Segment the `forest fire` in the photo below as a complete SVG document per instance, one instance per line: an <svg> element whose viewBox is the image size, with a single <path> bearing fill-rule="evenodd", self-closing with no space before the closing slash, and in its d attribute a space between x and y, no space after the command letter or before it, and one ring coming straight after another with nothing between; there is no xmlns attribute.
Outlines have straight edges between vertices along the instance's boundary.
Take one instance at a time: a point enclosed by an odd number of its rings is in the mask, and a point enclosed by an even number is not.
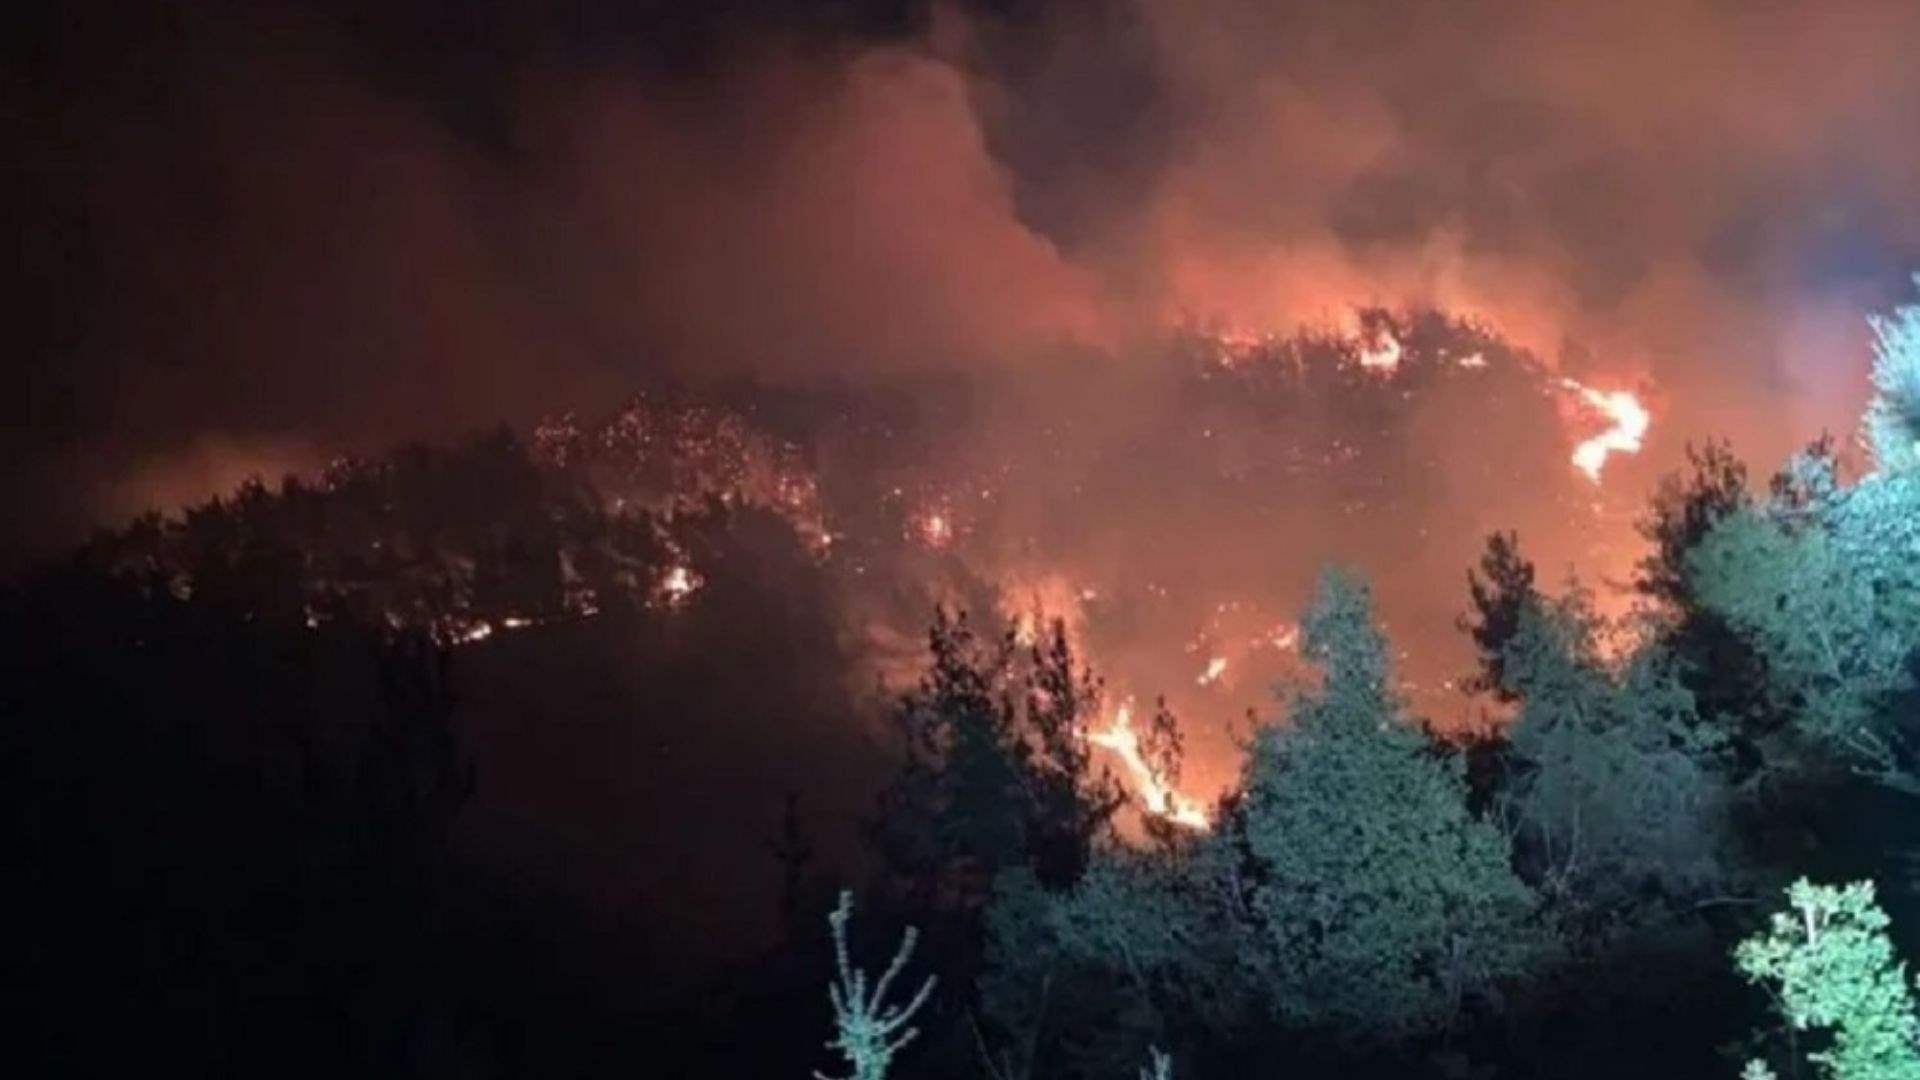
<svg viewBox="0 0 1920 1080"><path fill-rule="evenodd" d="M954 529L950 513L938 510L930 510L917 515L912 521L911 535L920 543L930 549L942 549L947 547L954 541Z"/></svg>
<svg viewBox="0 0 1920 1080"><path fill-rule="evenodd" d="M1920 795L1920 172L1920 3L1910 0L1410 4L1253 0L378 1L58 2L9 23L7 205L16 211L0 574L9 895L25 904L5 1076L538 1077L913 1080L1681 1078L1920 1080L1920 907L1911 801Z"/></svg>
<svg viewBox="0 0 1920 1080"><path fill-rule="evenodd" d="M675 565L668 568L661 576L655 587L655 596L661 605L670 608L676 608L685 605L689 599L704 583L704 578L687 565Z"/></svg>
<svg viewBox="0 0 1920 1080"><path fill-rule="evenodd" d="M1402 345L1389 330L1377 330L1369 340L1364 341L1358 353L1358 363L1363 370L1381 373L1390 373L1398 367L1402 357Z"/></svg>
<svg viewBox="0 0 1920 1080"><path fill-rule="evenodd" d="M1562 379L1562 385L1576 393L1582 401L1609 420L1611 426L1599 434L1582 441L1574 450L1571 458L1572 464L1594 483L1599 484L1608 455L1615 453L1638 453L1651 423L1651 414L1634 394L1623 390L1606 392L1594 389L1571 379Z"/></svg>
<svg viewBox="0 0 1920 1080"><path fill-rule="evenodd" d="M903 430L853 413L806 438L774 437L754 417L753 401L727 405L690 395L639 395L596 424L565 415L537 426L530 447L540 470L590 496L595 505L549 540L559 592L543 601L522 587L501 590L477 553L491 542L444 538L448 551L425 552L404 525L407 507L442 501L389 464L341 464L321 484L330 499L356 507L356 528L327 537L350 547L314 558L308 625L325 623L337 592L380 606L394 628L424 621L447 644L476 645L510 629L593 615L628 604L668 614L698 605L714 574L736 575L750 563L716 561L702 530L756 514L803 545L809 565L848 603L875 601L904 586L939 602L995 610L1023 648L1040 640L1050 619L1064 619L1075 653L1120 689L1169 698L1194 725L1197 762L1216 786L1231 773L1215 766L1233 752L1224 731L1274 679L1296 670L1288 595L1261 581L1261 546L1295 542L1285 526L1319 510L1310 500L1278 514L1275 492L1323 493L1354 525L1321 538L1337 548L1376 547L1411 479L1383 480L1409 460L1403 426L1429 410L1455 424L1455 410L1502 391L1534 403L1542 393L1570 398L1571 407L1538 413L1538 438L1571 447L1574 475L1596 484L1610 455L1638 451L1651 420L1636 396L1547 374L1546 365L1481 330L1428 315L1366 311L1340 333L1225 332L1199 336L1192 354L1170 349L1150 421L1165 424L1146 442L1163 456L1152 464L1098 433L1117 418L1095 398L1062 412L1055 436L971 456L969 465L910 466L898 460ZM1121 762L1128 785L1153 805L1170 799L1140 767L1124 714L1091 741ZM1091 522L1151 541L1107 550L1051 528L1062 522ZM1463 456L1449 436L1428 450L1427 468L1513 468L1511 458ZM912 642L928 607L910 606L881 616L883 639ZM190 535L162 532L155 538L175 552L128 552L129 564L196 557ZM875 667L910 680L919 656L875 657ZM1077 457L1065 456L1077 440L1057 437L1078 422L1096 434ZM1445 688L1455 672L1437 665L1412 681ZM1600 417L1610 426L1578 441L1567 433ZM251 496L231 505L236 514L271 509ZM1454 543L1472 543L1472 524L1451 525ZM1162 559L1198 542L1204 557ZM1534 499L1547 480L1516 481ZM822 464L822 443L835 445L835 463ZM493 522L472 522L475 537L490 535ZM1149 463L1160 479L1135 485ZM191 591L192 571L173 575Z"/></svg>
<svg viewBox="0 0 1920 1080"><path fill-rule="evenodd" d="M1166 785L1144 754L1139 736L1132 725L1132 702L1126 701L1117 706L1106 728L1086 733L1089 742L1111 752L1125 768L1127 780L1141 801L1146 812L1190 829L1205 831L1211 827L1210 819L1202 807Z"/></svg>

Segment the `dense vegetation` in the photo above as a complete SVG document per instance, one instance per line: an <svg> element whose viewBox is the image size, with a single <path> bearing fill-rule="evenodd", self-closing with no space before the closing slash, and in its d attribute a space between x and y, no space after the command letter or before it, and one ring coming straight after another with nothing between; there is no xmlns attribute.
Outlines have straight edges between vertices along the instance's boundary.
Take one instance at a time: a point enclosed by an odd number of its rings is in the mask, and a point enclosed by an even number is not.
<svg viewBox="0 0 1920 1080"><path fill-rule="evenodd" d="M1920 795L1920 308L1881 323L1864 474L1846 478L1830 439L1814 443L1759 489L1724 445L1707 443L1653 500L1634 613L1603 619L1579 582L1543 590L1517 536L1493 536L1465 591L1479 667L1467 684L1512 713L1496 732L1442 739L1410 711L1363 578L1330 568L1300 621L1300 651L1317 673L1280 688L1208 830L1193 831L1132 808L1081 737L1104 692L1059 626L1029 642L942 612L930 630L927 672L892 708L899 753L865 831L872 864L855 924L850 894L833 906L796 804L773 851L782 869L782 948L728 972L726 996L702 1000L608 999L581 946L555 942L572 915L449 855L448 832L477 780L451 717L449 646L506 628L601 616L663 639L689 551L793 589L812 555L770 509L722 488L690 506L617 511L591 473L539 458L508 437L342 469L315 488L251 489L173 522L151 519L11 586L3 610L17 667L6 685L9 841L30 915L16 965L34 993L30 1073L101 1074L137 1059L232 1075L800 1075L838 1052L854 1077L1527 1076L1920 1077L1912 991L1894 935L1913 930L1911 800ZM1166 781L1180 771L1179 725L1163 707L1145 732L1145 758ZM774 588L719 583L741 618L769 618ZM645 988L645 957L599 957L611 972ZM870 980L861 959L906 933L891 963Z"/></svg>
<svg viewBox="0 0 1920 1080"><path fill-rule="evenodd" d="M982 663L934 639L932 674L901 714L938 713L949 753L932 766L917 752L910 770L949 779L938 836L999 827L993 848L952 852L972 891L903 894L907 918L948 928L931 966L962 981L920 1018L930 1043L917 1066L946 1076L1093 1077L1181 1067L1191 1076L1234 1075L1280 1060L1287 1075L1615 1075L1631 1069L1672 1075L1824 1076L1920 1076L1911 990L1870 885L1791 887L1788 912L1765 921L1789 880L1810 869L1832 877L1876 877L1906 898L1907 801L1920 792L1913 693L1920 606L1920 312L1909 308L1880 326L1875 398L1863 429L1872 469L1844 483L1829 438L1798 454L1759 492L1725 445L1708 443L1659 491L1642 527L1651 547L1635 586L1643 600L1626 619L1602 619L1577 581L1556 596L1541 591L1514 535L1495 535L1468 585L1472 611L1462 623L1481 653L1469 686L1513 707L1511 722L1482 740L1437 739L1406 711L1362 580L1329 570L1300 625L1303 654L1321 670L1317 682L1281 689L1280 711L1247 745L1244 772L1204 834L1149 822L1147 843L1118 840L1102 795L1080 788L1076 836L1092 823L1091 853L1069 877L1043 853L1048 805L1032 798L1050 732L1015 711L955 703L944 687L1004 682L1004 658ZM1773 987L1774 1021L1739 978ZM996 767L1006 774L997 787L961 781Z"/></svg>

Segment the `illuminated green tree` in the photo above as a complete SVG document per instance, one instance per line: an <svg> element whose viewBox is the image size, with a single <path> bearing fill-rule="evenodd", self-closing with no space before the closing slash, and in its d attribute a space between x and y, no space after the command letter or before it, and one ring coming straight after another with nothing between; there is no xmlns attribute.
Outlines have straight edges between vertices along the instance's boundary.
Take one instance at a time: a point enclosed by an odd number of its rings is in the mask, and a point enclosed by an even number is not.
<svg viewBox="0 0 1920 1080"><path fill-rule="evenodd" d="M1894 699L1912 686L1910 661L1920 640L1920 476L1877 475L1809 504L1783 504L1737 513L1718 524L1688 559L1688 568L1702 603L1735 629L1765 662L1764 687L1774 706L1792 718L1795 732L1894 788L1920 794L1920 785Z"/></svg>
<svg viewBox="0 0 1920 1080"><path fill-rule="evenodd" d="M1323 670L1321 685L1295 693L1287 724L1268 727L1257 735L1237 808L1215 845L1230 845L1243 855L1241 866L1217 860L1242 882L1235 926L1243 962L1271 1010L1288 1023L1367 1038L1396 1038L1450 1023L1468 997L1524 970L1542 940L1530 925L1537 900L1511 869L1508 841L1496 827L1469 814L1459 759L1441 756L1407 715L1393 681L1386 640L1373 620L1369 589L1359 578L1337 570L1325 574L1302 625L1302 652Z"/></svg>
<svg viewBox="0 0 1920 1080"><path fill-rule="evenodd" d="M1692 695L1681 683L1671 657L1657 641L1643 644L1616 663L1603 658L1599 639L1610 627L1594 614L1588 594L1576 586L1566 596L1528 606L1504 652L1504 674L1522 707L1508 731L1509 749L1499 807L1514 836L1522 871L1573 930L1581 925L1618 926L1622 915L1632 918L1657 914L1663 901L1684 904L1721 884L1728 873L1727 851L1731 850L1730 791L1719 766L1720 746L1697 721Z"/></svg>
<svg viewBox="0 0 1920 1080"><path fill-rule="evenodd" d="M1829 1033L1830 1045L1805 1056L1823 1076L1838 1080L1915 1080L1920 1077L1920 1025L1904 964L1898 961L1885 931L1889 920L1877 904L1871 882L1858 882L1839 887L1814 885L1802 878L1787 890L1791 910L1773 915L1768 929L1741 943L1734 952L1737 969L1750 981L1767 985L1785 1022L1796 1032ZM1744 1075L1751 1080L1775 1075L1763 1061L1750 1061Z"/></svg>
<svg viewBox="0 0 1920 1080"><path fill-rule="evenodd" d="M1875 332L1873 378L1874 392L1863 421L1863 436L1879 472L1885 475L1911 474L1920 469L1920 305L1903 305L1891 315L1870 320ZM1920 275L1915 275L1915 282L1920 285Z"/></svg>
<svg viewBox="0 0 1920 1080"><path fill-rule="evenodd" d="M843 1056L852 1070L844 1080L883 1080L896 1054L918 1037L919 1029L909 1026L916 1013L926 1005L936 981L930 976L903 1006L885 1001L893 983L913 956L918 932L908 928L891 962L877 981L870 981L864 971L853 965L849 953L848 930L852 909L851 893L843 891L829 920L834 946L836 977L828 986L837 1037L826 1045ZM817 1071L816 1080L833 1080Z"/></svg>
<svg viewBox="0 0 1920 1080"><path fill-rule="evenodd" d="M1026 868L1002 873L986 915L987 961L980 988L993 1072L1004 1079L1044 1076L1102 1078L1125 1075L1166 1033L1163 1004L1190 1015L1197 1004L1183 991L1182 980L1199 974L1231 979L1235 962L1197 929L1204 910L1185 888L1183 865L1159 852L1137 852L1115 845L1097 853L1082 879L1069 891L1050 891Z"/></svg>

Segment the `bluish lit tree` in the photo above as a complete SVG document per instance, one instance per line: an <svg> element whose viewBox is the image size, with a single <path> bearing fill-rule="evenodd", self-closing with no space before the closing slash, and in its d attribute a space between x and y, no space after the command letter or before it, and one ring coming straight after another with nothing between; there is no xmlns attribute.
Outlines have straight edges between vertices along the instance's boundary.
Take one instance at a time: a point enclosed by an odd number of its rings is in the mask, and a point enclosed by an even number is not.
<svg viewBox="0 0 1920 1080"><path fill-rule="evenodd" d="M1789 911L1774 914L1767 929L1742 942L1735 951L1736 968L1750 981L1766 985L1783 1019L1794 1032L1829 1036L1827 1046L1804 1055L1820 1075L1835 1080L1915 1080L1920 1077L1920 1019L1916 1019L1913 991L1903 963L1897 960L1886 932L1889 920L1876 902L1872 882L1858 882L1838 887L1814 885L1803 878L1788 888ZM1746 1080L1765 1080L1776 1075L1765 1062L1755 1059L1745 1069Z"/></svg>

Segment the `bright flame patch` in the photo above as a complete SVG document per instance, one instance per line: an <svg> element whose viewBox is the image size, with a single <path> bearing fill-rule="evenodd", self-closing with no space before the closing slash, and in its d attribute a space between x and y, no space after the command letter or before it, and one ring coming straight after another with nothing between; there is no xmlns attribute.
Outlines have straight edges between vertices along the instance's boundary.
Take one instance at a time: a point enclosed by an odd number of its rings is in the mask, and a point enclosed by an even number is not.
<svg viewBox="0 0 1920 1080"><path fill-rule="evenodd" d="M1612 424L1607 430L1578 444L1571 455L1572 464L1596 484L1600 481L1605 463L1611 453L1638 453L1651 423L1651 414L1632 393L1623 390L1599 391L1571 379L1562 379L1562 385L1580 396L1585 403L1608 418Z"/></svg>
<svg viewBox="0 0 1920 1080"><path fill-rule="evenodd" d="M1116 710L1107 730L1087 733L1088 742L1114 753L1126 768L1148 812L1185 827L1203 831L1210 828L1210 821L1201 807L1164 784L1146 761L1131 722L1131 703L1122 703Z"/></svg>

